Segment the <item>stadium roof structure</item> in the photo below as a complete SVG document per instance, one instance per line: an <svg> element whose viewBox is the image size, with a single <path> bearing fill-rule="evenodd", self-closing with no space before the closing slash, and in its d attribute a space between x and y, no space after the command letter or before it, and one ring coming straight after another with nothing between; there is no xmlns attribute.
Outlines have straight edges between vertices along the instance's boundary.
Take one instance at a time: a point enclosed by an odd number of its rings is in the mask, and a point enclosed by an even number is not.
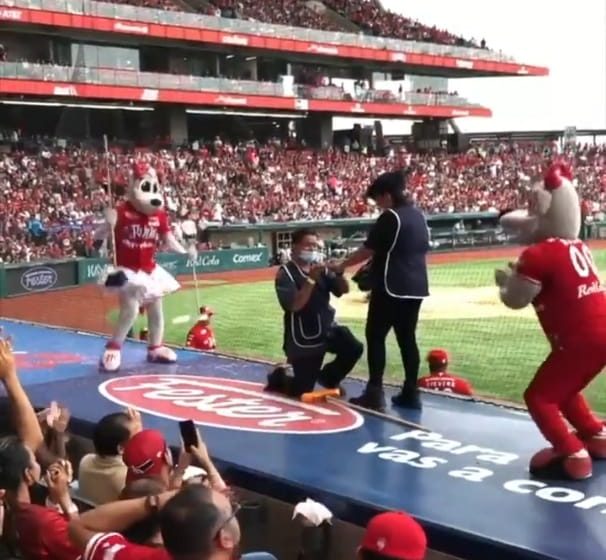
<svg viewBox="0 0 606 560"><path fill-rule="evenodd" d="M484 49L385 38L360 34L333 32L182 12L168 11L88 0L75 3L65 0L0 0L11 4L0 7L0 25L4 31L33 35L60 35L77 43L89 42L127 46L199 49L211 51L214 55L277 58L293 63L301 62L326 67L360 69L367 74L375 72L420 76L460 77L503 76L543 76L549 73L547 68L522 64L507 56ZM490 109L456 96L409 92L390 98L387 91L370 90L364 98L334 97L324 89L295 84L289 88L283 83L145 72L108 68L35 64L28 62L2 62L0 66L0 103L91 107L96 103L110 109L151 110L162 104L173 104L190 113L220 111L249 115L253 111L264 112L263 117L304 118L311 113L337 116L402 119L449 119L492 116Z"/></svg>
<svg viewBox="0 0 606 560"><path fill-rule="evenodd" d="M0 7L0 21L31 26L54 27L161 40L163 45L178 42L198 43L224 47L230 50L241 49L259 52L282 52L306 61L316 59L324 63L346 59L364 63L378 69L397 69L412 74L422 74L454 77L507 76L544 76L548 74L548 68L520 63L507 56L489 50L386 38L349 33L333 32L182 12L176 12L91 1L75 5L67 0L47 0L39 3L32 0L11 0L11 7Z"/></svg>

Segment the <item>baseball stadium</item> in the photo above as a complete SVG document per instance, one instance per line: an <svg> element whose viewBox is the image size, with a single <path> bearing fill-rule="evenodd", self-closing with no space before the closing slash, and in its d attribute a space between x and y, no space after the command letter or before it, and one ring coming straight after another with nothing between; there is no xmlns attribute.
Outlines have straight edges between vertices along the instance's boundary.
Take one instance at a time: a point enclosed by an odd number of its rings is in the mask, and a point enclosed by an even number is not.
<svg viewBox="0 0 606 560"><path fill-rule="evenodd" d="M228 560L299 560L594 560L604 553L605 466L596 460L588 480L540 479L529 473L528 460L546 443L525 407L524 392L551 350L531 304L516 310L504 304L494 274L517 260L526 246L500 222L504 212L527 207L533 186L553 161L565 160L574 171L581 223L579 237L588 247L600 275L606 273L606 219L601 206L606 185L604 131L577 129L465 134L460 119L490 120L492 109L456 93L455 84L470 78L548 79L550 70L492 49L488 40L475 41L388 9L379 0L149 0L145 1L0 0L0 363L1 429L18 437L0 445L0 509L17 529L0 531L0 558L98 560ZM276 276L290 257L295 232L310 227L321 240L326 264L349 256L362 246L381 212L365 198L368 186L384 172L406 170L406 189L427 219L429 295L422 303L416 334L421 354L421 376L429 373L425 357L436 348L448 352L448 372L469 381L474 396L422 390L422 410L388 405L384 413L350 404L345 395L318 390L308 402L265 391L268 373L285 362L284 315L276 294ZM105 288L119 261L120 234L108 211L139 211L129 198L150 173L156 178L171 243L153 243L154 262L179 282L180 288L160 298L164 346L174 359L153 361L144 334L157 316L143 304L124 342L112 349L124 315L125 298ZM201 469L209 494L194 507L214 508L212 527L198 508L181 535L179 520L156 522L153 540L129 529L148 517L131 515L132 527L119 518L128 506L167 509L194 484L172 485L183 460ZM102 501L87 493L88 467L97 464L93 488L105 485L99 441L104 419L121 414L139 427L114 443L113 467L123 469L117 494ZM346 271L350 292L330 299L338 321L364 342L369 298ZM393 331L387 339L386 396L396 395L403 383L402 357ZM217 348L203 351L186 343L203 307L213 310L209 323ZM341 386L350 397L362 391L369 376L365 352ZM606 383L600 374L583 391L596 414L606 415ZM124 500L132 480L158 480L161 471L171 483ZM181 543L208 532L210 541L183 555L164 536L170 533ZM30 448L45 476L31 479L32 465L15 463ZM101 371L108 349L119 352L119 369ZM153 452L135 441L155 433L164 447ZM386 135L383 121L398 121L407 134ZM187 445L183 422L196 426L198 444ZM23 494L34 523L20 526ZM45 510L56 506L61 516L51 524ZM44 540L51 532L61 536L61 546ZM223 484L219 492L212 486L215 471ZM27 422L38 412L37 433Z"/></svg>

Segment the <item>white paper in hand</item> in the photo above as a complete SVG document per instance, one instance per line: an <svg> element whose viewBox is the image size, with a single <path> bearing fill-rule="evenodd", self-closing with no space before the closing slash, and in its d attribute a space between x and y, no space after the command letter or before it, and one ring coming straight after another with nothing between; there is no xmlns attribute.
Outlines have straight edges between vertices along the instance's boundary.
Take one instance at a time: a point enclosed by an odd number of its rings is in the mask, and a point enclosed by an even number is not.
<svg viewBox="0 0 606 560"><path fill-rule="evenodd" d="M317 527L326 522L330 523L332 519L333 515L323 504L314 501L308 498L305 502L300 502L295 506L293 514L293 519L295 519L297 515L300 515L312 525Z"/></svg>

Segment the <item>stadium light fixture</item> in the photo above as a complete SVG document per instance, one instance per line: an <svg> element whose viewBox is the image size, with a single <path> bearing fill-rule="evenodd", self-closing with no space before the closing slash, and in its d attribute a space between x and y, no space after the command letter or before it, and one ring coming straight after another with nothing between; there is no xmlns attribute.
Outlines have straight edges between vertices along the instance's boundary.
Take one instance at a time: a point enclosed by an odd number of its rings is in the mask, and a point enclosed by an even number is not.
<svg viewBox="0 0 606 560"><path fill-rule="evenodd" d="M225 110L213 109L186 109L186 114L201 115L210 115L233 116L258 117L277 118L301 119L307 117L307 113L277 113L255 112Z"/></svg>
<svg viewBox="0 0 606 560"><path fill-rule="evenodd" d="M120 110L141 112L144 111L152 111L155 109L150 107L130 106L125 106L105 104L83 104L69 103L53 102L33 101L11 100L0 100L0 103L5 105L24 106L55 107L90 109L107 110Z"/></svg>

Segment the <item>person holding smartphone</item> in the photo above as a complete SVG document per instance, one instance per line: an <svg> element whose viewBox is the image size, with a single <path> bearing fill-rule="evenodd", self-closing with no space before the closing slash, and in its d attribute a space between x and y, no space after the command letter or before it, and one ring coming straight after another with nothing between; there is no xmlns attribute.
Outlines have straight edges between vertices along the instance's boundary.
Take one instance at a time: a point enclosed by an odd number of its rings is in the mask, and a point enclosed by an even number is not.
<svg viewBox="0 0 606 560"><path fill-rule="evenodd" d="M348 328L337 324L335 320L335 310L330 304L331 295L340 297L349 291L348 282L342 273L335 273L327 269L317 233L310 229L299 229L292 234L291 260L280 267L276 277L275 286L278 301L284 312L284 335L283 348L288 362L293 368L293 378L286 378L284 368L277 368L269 375L267 389L298 397L302 394L313 390L316 382L327 388L337 388L359 360L363 352L363 345L354 336ZM335 354L335 360L323 365L324 359L327 353Z"/></svg>

